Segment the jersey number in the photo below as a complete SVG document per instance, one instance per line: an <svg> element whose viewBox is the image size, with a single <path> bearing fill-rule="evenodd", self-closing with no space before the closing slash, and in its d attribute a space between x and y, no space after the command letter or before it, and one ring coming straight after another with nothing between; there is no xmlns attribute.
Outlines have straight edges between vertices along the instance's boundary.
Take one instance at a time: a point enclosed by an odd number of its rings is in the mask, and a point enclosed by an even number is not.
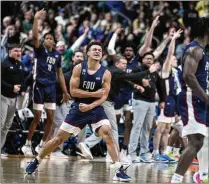
<svg viewBox="0 0 209 184"><path fill-rule="evenodd" d="M51 71L52 67L52 65L48 64L48 71Z"/></svg>

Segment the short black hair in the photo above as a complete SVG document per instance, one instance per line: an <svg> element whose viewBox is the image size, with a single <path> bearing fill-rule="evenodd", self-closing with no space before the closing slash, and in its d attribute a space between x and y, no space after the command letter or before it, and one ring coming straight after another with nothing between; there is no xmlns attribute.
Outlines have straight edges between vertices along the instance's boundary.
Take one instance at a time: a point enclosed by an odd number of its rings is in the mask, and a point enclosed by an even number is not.
<svg viewBox="0 0 209 184"><path fill-rule="evenodd" d="M56 40L55 36L53 32L47 32L47 34L46 32L43 36L44 41L47 35L51 35L56 43Z"/></svg>
<svg viewBox="0 0 209 184"><path fill-rule="evenodd" d="M129 47L133 49L134 55L136 52L136 46L134 44L130 43L126 43L122 49L122 53L124 53L127 47L128 48Z"/></svg>
<svg viewBox="0 0 209 184"><path fill-rule="evenodd" d="M13 49L14 48L22 48L22 45L19 43L8 43L7 46L8 51Z"/></svg>
<svg viewBox="0 0 209 184"><path fill-rule="evenodd" d="M102 53L104 53L104 47L102 43L100 42L95 41L91 42L87 45L86 50L86 54L88 52L91 47L91 46L96 45L101 46L102 50Z"/></svg>
<svg viewBox="0 0 209 184"><path fill-rule="evenodd" d="M142 57L142 59L148 55L152 55L155 60L155 57L153 53L154 52L146 52Z"/></svg>
<svg viewBox="0 0 209 184"><path fill-rule="evenodd" d="M209 17L202 17L200 18L196 21L192 27L191 32L191 37L192 39L199 38L203 38L205 34L209 34Z"/></svg>

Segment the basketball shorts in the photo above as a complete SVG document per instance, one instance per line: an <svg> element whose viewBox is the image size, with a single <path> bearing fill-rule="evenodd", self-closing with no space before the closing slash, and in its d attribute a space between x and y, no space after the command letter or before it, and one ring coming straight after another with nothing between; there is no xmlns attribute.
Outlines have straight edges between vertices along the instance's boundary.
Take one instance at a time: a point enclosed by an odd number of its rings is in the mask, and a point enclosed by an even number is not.
<svg viewBox="0 0 209 184"><path fill-rule="evenodd" d="M205 136L208 136L208 133L207 128L209 123L207 121L207 106L205 102L203 101L198 97L194 95L191 91L186 91L188 92L181 92L178 97L178 109L180 113L184 126L182 134L182 136L186 136L192 134L201 134Z"/></svg>
<svg viewBox="0 0 209 184"><path fill-rule="evenodd" d="M115 102L115 106L114 106L116 114L116 115L121 114L121 112L122 110L127 111L131 111L132 109L132 96L131 92L130 94L119 93L117 97L116 95Z"/></svg>
<svg viewBox="0 0 209 184"><path fill-rule="evenodd" d="M67 132L71 134L78 135L81 130L88 124L92 126L94 132L97 128L98 128L104 125L106 125L111 126L109 121L104 111L104 108L101 106L96 107L93 109L89 111L85 112L81 112L79 109L79 103L74 102L71 106L71 109L70 109L68 114L61 126L60 129Z"/></svg>
<svg viewBox="0 0 209 184"><path fill-rule="evenodd" d="M179 132L179 136L182 137L183 126L184 128L183 123L181 119L180 121L173 123L172 127L178 131Z"/></svg>
<svg viewBox="0 0 209 184"><path fill-rule="evenodd" d="M178 113L177 102L177 97L169 96L167 96L165 101L165 105L164 114L166 117L172 117L170 118L174 117L180 113Z"/></svg>
<svg viewBox="0 0 209 184"><path fill-rule="evenodd" d="M43 86L36 83L34 83L33 90L33 108L34 110L38 110L42 111L44 107L47 109L56 110L56 84L55 84L48 86Z"/></svg>
<svg viewBox="0 0 209 184"><path fill-rule="evenodd" d="M169 117L165 116L165 110L164 109L160 109L160 114L157 118L157 122L166 123L174 123L175 121L175 116L173 117Z"/></svg>

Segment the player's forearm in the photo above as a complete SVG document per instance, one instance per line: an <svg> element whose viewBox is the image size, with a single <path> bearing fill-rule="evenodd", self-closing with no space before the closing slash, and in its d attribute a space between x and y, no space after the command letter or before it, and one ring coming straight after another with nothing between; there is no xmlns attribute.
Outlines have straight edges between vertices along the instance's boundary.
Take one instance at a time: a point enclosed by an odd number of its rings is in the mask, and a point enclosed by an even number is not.
<svg viewBox="0 0 209 184"><path fill-rule="evenodd" d="M139 51L139 55L142 56L144 55L148 47L149 49L151 46L153 35L154 31L154 27L151 27L149 31L145 36L144 45L143 43L142 47L140 47Z"/></svg>
<svg viewBox="0 0 209 184"><path fill-rule="evenodd" d="M84 34L80 36L70 48L74 53L81 45L86 37L86 34Z"/></svg>
<svg viewBox="0 0 209 184"><path fill-rule="evenodd" d="M136 81L136 80L140 82L141 82L144 77L148 74L150 74L150 71L148 70L144 71L135 73L124 73L124 74L117 77L116 80L123 80Z"/></svg>
<svg viewBox="0 0 209 184"><path fill-rule="evenodd" d="M90 92L79 89L74 89L70 90L70 93L72 97L77 98L89 98L94 97L94 92Z"/></svg>
<svg viewBox="0 0 209 184"><path fill-rule="evenodd" d="M108 45L108 46L107 50L109 55L111 55L111 56L116 54L115 47L115 45L117 37L117 33L114 33Z"/></svg>
<svg viewBox="0 0 209 184"><path fill-rule="evenodd" d="M172 67L171 66L172 56L174 55L175 45L175 39L172 39L170 45L169 44L168 54L166 58L164 65L163 63L162 75L163 73L162 77L164 78L168 78Z"/></svg>
<svg viewBox="0 0 209 184"><path fill-rule="evenodd" d="M109 95L103 95L103 97L97 100L92 103L91 102L92 109L104 103L106 100L108 96Z"/></svg>
<svg viewBox="0 0 209 184"><path fill-rule="evenodd" d="M155 59L158 59L159 57L162 53L168 43L169 43L170 39L168 36L166 39L162 41L162 42L156 49L153 53L155 57Z"/></svg>
<svg viewBox="0 0 209 184"><path fill-rule="evenodd" d="M65 82L64 76L65 75L61 74L59 75L58 75L60 83L60 87L61 87L63 93L67 93L66 83Z"/></svg>
<svg viewBox="0 0 209 184"><path fill-rule="evenodd" d="M32 27L33 35L33 40L38 40L38 18L34 17L33 28Z"/></svg>
<svg viewBox="0 0 209 184"><path fill-rule="evenodd" d="M196 78L193 74L186 74L188 75L184 75L183 77L186 83L191 89L195 94L195 95L200 97L201 99L207 103L208 103L208 99L209 99L207 95L203 89L201 87L198 82Z"/></svg>

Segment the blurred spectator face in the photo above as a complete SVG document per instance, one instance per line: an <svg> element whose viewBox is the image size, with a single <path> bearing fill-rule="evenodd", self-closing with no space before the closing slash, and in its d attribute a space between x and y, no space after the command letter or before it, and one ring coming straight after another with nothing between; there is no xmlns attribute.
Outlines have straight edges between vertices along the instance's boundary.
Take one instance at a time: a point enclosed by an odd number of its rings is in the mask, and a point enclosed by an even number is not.
<svg viewBox="0 0 209 184"><path fill-rule="evenodd" d="M93 13L91 16L91 22L93 22L94 23L97 19L97 14Z"/></svg>
<svg viewBox="0 0 209 184"><path fill-rule="evenodd" d="M83 23L83 27L86 28L86 27L90 27L89 21L87 20L86 19Z"/></svg>
<svg viewBox="0 0 209 184"><path fill-rule="evenodd" d="M14 25L10 25L8 31L9 38L10 37L15 35L15 26Z"/></svg>
<svg viewBox="0 0 209 184"><path fill-rule="evenodd" d="M31 18L31 14L30 11L26 11L28 12L25 12L25 17L24 15L25 19L26 20L30 21L32 17Z"/></svg>
<svg viewBox="0 0 209 184"><path fill-rule="evenodd" d="M64 8L63 8L59 10L59 15L63 17L64 17L64 10L65 12Z"/></svg>
<svg viewBox="0 0 209 184"><path fill-rule="evenodd" d="M34 9L34 5L32 4L30 4L30 9Z"/></svg>
<svg viewBox="0 0 209 184"><path fill-rule="evenodd" d="M169 30L169 36L171 36L171 38L174 34L176 30L176 28L175 27L171 27Z"/></svg>
<svg viewBox="0 0 209 184"><path fill-rule="evenodd" d="M65 50L65 45L61 45L57 47L56 46L56 50L61 54L63 54Z"/></svg>
<svg viewBox="0 0 209 184"><path fill-rule="evenodd" d="M127 65L127 60L125 59L120 59L116 64L115 63L116 67L124 71L126 71Z"/></svg>
<svg viewBox="0 0 209 184"><path fill-rule="evenodd" d="M55 43L55 41L52 35L48 34L47 34L44 39L44 46L47 48L53 48Z"/></svg>
<svg viewBox="0 0 209 184"><path fill-rule="evenodd" d="M172 67L177 67L177 63L178 63L176 56L172 56L172 62L171 63Z"/></svg>
<svg viewBox="0 0 209 184"><path fill-rule="evenodd" d="M92 60L99 61L103 58L102 57L103 51L101 46L97 45L92 45L89 49L87 53L88 57L92 59Z"/></svg>
<svg viewBox="0 0 209 184"><path fill-rule="evenodd" d="M192 10L194 9L194 4L193 3L189 3L189 7L191 11Z"/></svg>
<svg viewBox="0 0 209 184"><path fill-rule="evenodd" d="M108 22L112 21L111 20L111 13L106 13L105 16L105 20Z"/></svg>
<svg viewBox="0 0 209 184"><path fill-rule="evenodd" d="M20 20L18 18L15 22L15 26L16 28L20 28L21 24Z"/></svg>
<svg viewBox="0 0 209 184"><path fill-rule="evenodd" d="M142 12L144 11L140 12L139 16L139 20L143 20L144 18L144 12Z"/></svg>
<svg viewBox="0 0 209 184"><path fill-rule="evenodd" d="M21 48L15 47L16 48L12 48L9 52L9 56L14 59L20 61L21 61L21 52L22 54Z"/></svg>
<svg viewBox="0 0 209 184"><path fill-rule="evenodd" d="M129 34L127 37L127 41L133 41L134 39L134 35L133 34Z"/></svg>
<svg viewBox="0 0 209 184"><path fill-rule="evenodd" d="M84 60L84 54L82 52L78 51L76 52L75 52L74 56L72 58L73 63L76 64L80 62L83 62Z"/></svg>
<svg viewBox="0 0 209 184"><path fill-rule="evenodd" d="M3 21L3 26L6 27L11 23L11 18L8 16L4 18Z"/></svg>
<svg viewBox="0 0 209 184"><path fill-rule="evenodd" d="M54 12L51 8L48 13L48 16L50 20L53 19L54 19Z"/></svg>
<svg viewBox="0 0 209 184"><path fill-rule="evenodd" d="M124 57L128 60L130 60L134 55L134 51L132 47L127 47L125 48Z"/></svg>
<svg viewBox="0 0 209 184"><path fill-rule="evenodd" d="M56 30L58 31L56 32L60 32L58 33L62 32L62 25L60 24L58 25Z"/></svg>
<svg viewBox="0 0 209 184"><path fill-rule="evenodd" d="M154 62L154 57L151 55L146 55L142 60L142 62L145 66L149 68Z"/></svg>
<svg viewBox="0 0 209 184"><path fill-rule="evenodd" d="M72 34L74 28L73 25L68 25L67 29L67 33L70 34Z"/></svg>
<svg viewBox="0 0 209 184"><path fill-rule="evenodd" d="M56 51L57 51L61 54L63 54L65 51L65 43L63 41L59 41L56 46Z"/></svg>

